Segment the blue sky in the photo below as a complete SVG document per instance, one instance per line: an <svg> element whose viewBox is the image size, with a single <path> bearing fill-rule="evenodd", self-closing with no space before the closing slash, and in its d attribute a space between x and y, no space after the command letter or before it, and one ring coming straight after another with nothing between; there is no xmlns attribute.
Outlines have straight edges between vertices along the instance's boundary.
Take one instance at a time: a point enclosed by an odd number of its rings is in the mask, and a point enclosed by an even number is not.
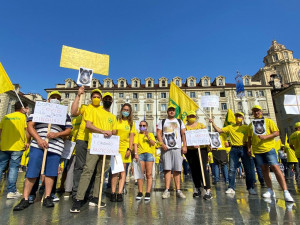
<svg viewBox="0 0 300 225"><path fill-rule="evenodd" d="M46 97L44 89L54 87L58 83L63 83L66 78L77 79L78 71L59 67L62 44L91 51L110 55L110 70L109 77L115 80L122 76L128 79L137 76L142 79L150 76L156 79L163 76L170 78L180 76L185 79L191 75L199 78L205 75L214 78L219 75L225 76L228 82L234 82L234 77L237 69L243 74L254 75L263 64L262 60L274 39L294 51L294 58L300 58L300 47L299 42L300 30L299 1L293 0L288 1L272 0L237 0L233 1L215 0L180 1L176 0L140 0L80 1L76 0L62 1L31 1L6 1L1 3L0 26L0 60L5 68L13 83L19 83L25 93L30 92L39 93ZM94 75L98 79L103 80L106 76Z"/></svg>

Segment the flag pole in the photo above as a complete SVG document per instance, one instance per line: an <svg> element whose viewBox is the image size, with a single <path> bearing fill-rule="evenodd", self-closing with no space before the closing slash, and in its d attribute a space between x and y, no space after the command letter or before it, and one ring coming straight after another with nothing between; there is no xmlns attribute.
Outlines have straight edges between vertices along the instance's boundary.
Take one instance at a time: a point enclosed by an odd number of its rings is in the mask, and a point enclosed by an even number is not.
<svg viewBox="0 0 300 225"><path fill-rule="evenodd" d="M17 97L21 104L23 108L25 108L22 101L21 100L18 94L14 88L14 91Z"/></svg>

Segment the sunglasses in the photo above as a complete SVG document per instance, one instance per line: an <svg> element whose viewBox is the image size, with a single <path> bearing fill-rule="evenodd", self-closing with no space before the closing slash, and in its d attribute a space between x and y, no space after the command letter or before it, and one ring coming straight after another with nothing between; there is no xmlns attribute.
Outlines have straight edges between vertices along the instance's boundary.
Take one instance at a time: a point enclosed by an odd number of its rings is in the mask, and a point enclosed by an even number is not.
<svg viewBox="0 0 300 225"><path fill-rule="evenodd" d="M146 125L139 125L139 127L146 127Z"/></svg>

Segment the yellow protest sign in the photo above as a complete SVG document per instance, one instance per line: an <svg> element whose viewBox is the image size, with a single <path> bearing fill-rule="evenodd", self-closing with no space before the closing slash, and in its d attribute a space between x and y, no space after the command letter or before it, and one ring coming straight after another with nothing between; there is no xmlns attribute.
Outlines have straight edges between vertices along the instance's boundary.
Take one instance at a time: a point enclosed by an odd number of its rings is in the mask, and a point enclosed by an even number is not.
<svg viewBox="0 0 300 225"><path fill-rule="evenodd" d="M93 73L104 75L108 76L109 70L109 55L101 54L96 53L71 47L70 47L63 45L62 50L61 56L60 67L62 67L79 70L80 68L81 67L88 68L93 70Z"/></svg>
<svg viewBox="0 0 300 225"><path fill-rule="evenodd" d="M0 61L0 94L11 90L14 90L14 87L10 80L10 79L7 74L4 68L1 63Z"/></svg>

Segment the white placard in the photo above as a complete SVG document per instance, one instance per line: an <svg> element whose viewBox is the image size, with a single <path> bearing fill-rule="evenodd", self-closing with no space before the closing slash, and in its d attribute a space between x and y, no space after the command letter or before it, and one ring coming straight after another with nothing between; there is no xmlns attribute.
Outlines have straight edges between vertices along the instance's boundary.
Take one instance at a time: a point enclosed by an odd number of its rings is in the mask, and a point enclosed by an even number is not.
<svg viewBox="0 0 300 225"><path fill-rule="evenodd" d="M211 145L212 148L221 148L222 146L222 145L219 133L217 132L212 132L210 133L209 133Z"/></svg>
<svg viewBox="0 0 300 225"><path fill-rule="evenodd" d="M116 174L117 173L122 172L124 171L124 167L121 155L119 153L118 155L112 156L111 157L110 163L111 169L112 174Z"/></svg>
<svg viewBox="0 0 300 225"><path fill-rule="evenodd" d="M76 144L76 142L73 142L69 140L65 140L64 144L64 148L63 152L61 156L61 158L66 159L70 159L71 157Z"/></svg>
<svg viewBox="0 0 300 225"><path fill-rule="evenodd" d="M265 120L263 119L256 119L252 121L253 133L256 135L266 135L266 127Z"/></svg>
<svg viewBox="0 0 300 225"><path fill-rule="evenodd" d="M201 96L201 105L203 108L206 107L210 108L212 107L219 108L219 96L211 95L207 96Z"/></svg>
<svg viewBox="0 0 300 225"><path fill-rule="evenodd" d="M284 107L286 111L286 114L300 114L300 96L292 95L284 95ZM298 97L298 102L297 100Z"/></svg>
<svg viewBox="0 0 300 225"><path fill-rule="evenodd" d="M133 160L134 174L134 178L137 179L144 179L144 174L142 172L141 165L140 161L136 161L136 159Z"/></svg>
<svg viewBox="0 0 300 225"><path fill-rule="evenodd" d="M91 86L91 83L93 75L93 70L91 69L81 67L79 70L77 81L77 84L80 85L87 86Z"/></svg>
<svg viewBox="0 0 300 225"><path fill-rule="evenodd" d="M206 145L210 145L210 137L207 129L200 129L196 130L188 130L185 132L187 144L187 146L195 146Z"/></svg>
<svg viewBox="0 0 300 225"><path fill-rule="evenodd" d="M117 136L113 135L109 137L104 137L104 135L102 134L96 133L92 133L92 137L90 150L90 154L103 155L115 155L119 154L119 148L120 136Z"/></svg>
<svg viewBox="0 0 300 225"><path fill-rule="evenodd" d="M38 101L37 103L36 101L33 117L33 122L52 124L63 125L65 125L66 121L67 111L67 106L62 105L53 103L44 102Z"/></svg>

